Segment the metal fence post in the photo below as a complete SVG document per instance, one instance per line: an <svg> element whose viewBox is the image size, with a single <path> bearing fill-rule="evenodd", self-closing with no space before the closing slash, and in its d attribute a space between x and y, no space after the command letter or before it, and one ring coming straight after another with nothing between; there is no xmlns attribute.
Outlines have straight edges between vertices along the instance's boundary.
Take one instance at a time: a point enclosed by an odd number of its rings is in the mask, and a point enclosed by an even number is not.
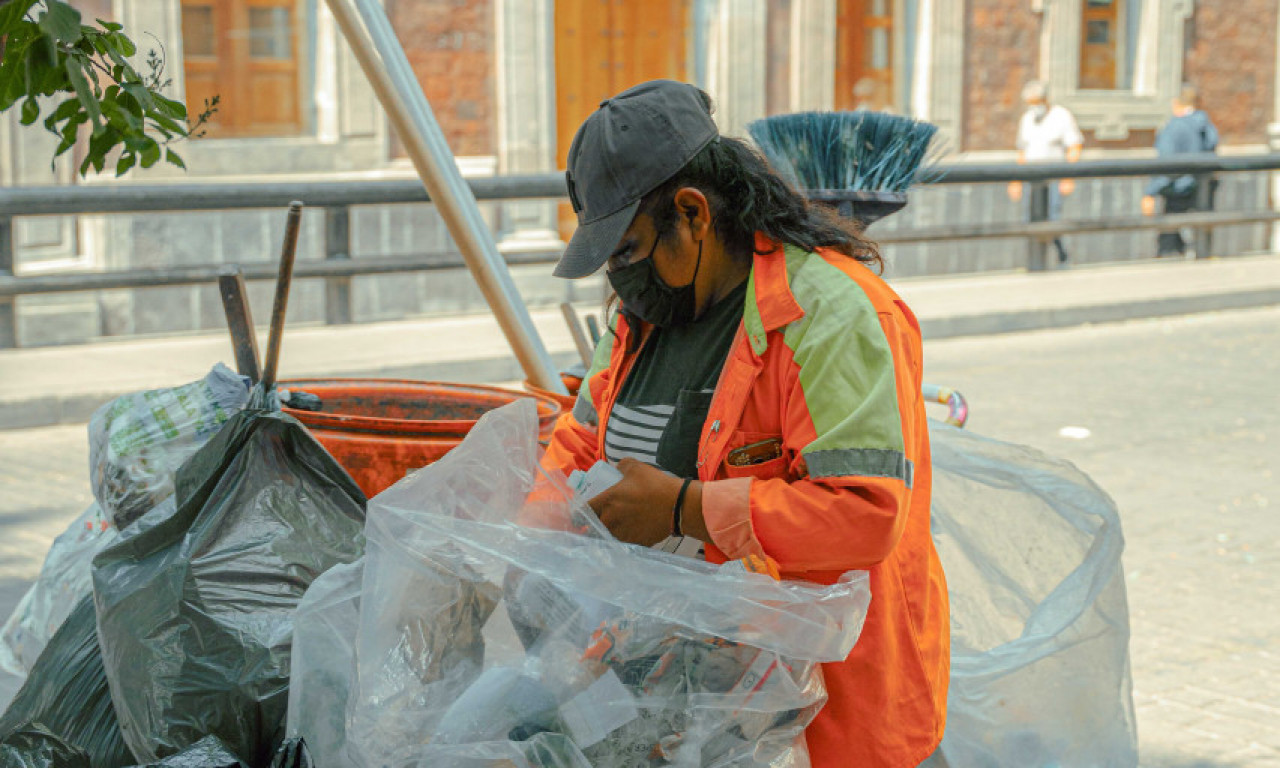
<svg viewBox="0 0 1280 768"><path fill-rule="evenodd" d="M1028 221L1032 223L1047 221L1049 217L1049 184L1056 182L1035 181L1028 184L1030 193L1029 198ZM1032 235L1028 240L1027 270L1031 272L1045 271L1048 266L1048 255L1049 241Z"/></svg>
<svg viewBox="0 0 1280 768"><path fill-rule="evenodd" d="M1215 181L1212 174L1196 174L1196 200L1195 211L1210 211L1213 207L1214 189ZM1194 228L1193 235L1194 248L1197 259L1209 258L1212 254L1212 241L1213 231L1211 227L1203 226Z"/></svg>
<svg viewBox="0 0 1280 768"><path fill-rule="evenodd" d="M13 216L0 215L0 277L10 277L14 275L15 258L14 237L15 233ZM0 296L0 349L17 347L16 304L16 296Z"/></svg>
<svg viewBox="0 0 1280 768"><path fill-rule="evenodd" d="M332 206L325 209L325 261L343 261L350 260L350 210L348 206ZM330 325L351 323L353 317L351 291L351 277L330 277L325 279L325 311L326 323Z"/></svg>

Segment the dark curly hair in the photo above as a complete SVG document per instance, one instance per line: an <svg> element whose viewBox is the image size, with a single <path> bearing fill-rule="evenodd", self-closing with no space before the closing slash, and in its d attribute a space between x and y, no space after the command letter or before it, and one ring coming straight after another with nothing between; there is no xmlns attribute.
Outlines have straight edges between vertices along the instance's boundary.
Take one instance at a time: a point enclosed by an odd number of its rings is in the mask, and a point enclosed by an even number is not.
<svg viewBox="0 0 1280 768"><path fill-rule="evenodd" d="M646 195L639 210L652 218L659 238L666 240L674 235L678 214L674 200L675 192L684 187L695 187L707 197L716 234L732 256L749 259L754 250L754 234L760 231L776 240L811 251L818 247L829 248L861 262L883 268L883 261L875 243L864 237L856 225L840 218L826 206L812 203L775 173L764 158L742 140L721 136L711 142L671 178Z"/></svg>

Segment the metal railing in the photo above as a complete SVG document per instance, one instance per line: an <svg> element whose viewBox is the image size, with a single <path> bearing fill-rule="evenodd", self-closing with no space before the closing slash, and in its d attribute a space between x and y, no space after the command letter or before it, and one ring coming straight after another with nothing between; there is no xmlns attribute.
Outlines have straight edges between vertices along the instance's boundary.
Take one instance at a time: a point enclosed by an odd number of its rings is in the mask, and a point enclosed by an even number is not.
<svg viewBox="0 0 1280 768"><path fill-rule="evenodd" d="M295 278L325 278L325 320L332 325L352 322L350 280L357 276L462 268L461 256L418 255L389 258L351 258L350 208L356 206L431 202L422 184L414 179L397 180L244 184L206 183L25 187L0 189L0 348L17 346L14 299L21 295L215 283L221 265L24 276L14 275L14 217L27 216L126 214L282 208L294 199L325 209L324 260L298 263ZM1207 194L1212 174L1280 170L1280 153L1230 156L1204 155L1170 159L1148 158L1036 164L960 164L936 166L924 172L920 183L933 185L1026 182L1031 201L1029 216L1022 222L948 225L872 232L879 243L914 243L997 238L1027 239L1027 268L1035 272L1047 268L1047 249L1054 238L1069 234L1189 227L1196 231L1196 253L1210 254L1212 229L1223 226L1278 221L1280 212L1268 209L1218 212L1208 211L1151 217L1127 216L1085 220L1049 221L1045 185L1056 179L1196 175L1201 194ZM567 198L563 174L542 174L471 179L469 183L478 200L489 201ZM509 264L554 263L558 251L508 255ZM274 279L273 265L245 265L245 279Z"/></svg>

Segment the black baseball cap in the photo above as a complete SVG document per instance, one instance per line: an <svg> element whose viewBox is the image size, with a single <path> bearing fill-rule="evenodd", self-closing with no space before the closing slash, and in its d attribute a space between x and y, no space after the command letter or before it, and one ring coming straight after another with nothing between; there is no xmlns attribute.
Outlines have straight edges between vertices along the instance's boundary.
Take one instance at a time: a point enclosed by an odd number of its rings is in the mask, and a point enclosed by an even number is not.
<svg viewBox="0 0 1280 768"><path fill-rule="evenodd" d="M580 223L553 273L560 278L582 278L594 273L605 263L632 222L643 197L679 172L692 158L720 134L710 114L710 98L695 86L670 80L652 80L630 88L603 102L577 131L568 154L566 177L570 200Z"/></svg>

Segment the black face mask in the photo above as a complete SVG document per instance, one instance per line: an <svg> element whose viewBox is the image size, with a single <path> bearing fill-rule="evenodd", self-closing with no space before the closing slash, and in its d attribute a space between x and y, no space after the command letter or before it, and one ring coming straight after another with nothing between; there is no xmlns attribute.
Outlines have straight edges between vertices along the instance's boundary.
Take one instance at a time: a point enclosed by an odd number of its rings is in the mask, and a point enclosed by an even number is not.
<svg viewBox="0 0 1280 768"><path fill-rule="evenodd" d="M693 320L696 312L695 283L701 260L702 242L698 242L698 255L693 279L685 286L671 287L663 281L653 264L653 255L658 244L656 239L653 248L645 259L608 272L607 277L622 302L624 311L637 317L641 320L660 328L688 324Z"/></svg>

